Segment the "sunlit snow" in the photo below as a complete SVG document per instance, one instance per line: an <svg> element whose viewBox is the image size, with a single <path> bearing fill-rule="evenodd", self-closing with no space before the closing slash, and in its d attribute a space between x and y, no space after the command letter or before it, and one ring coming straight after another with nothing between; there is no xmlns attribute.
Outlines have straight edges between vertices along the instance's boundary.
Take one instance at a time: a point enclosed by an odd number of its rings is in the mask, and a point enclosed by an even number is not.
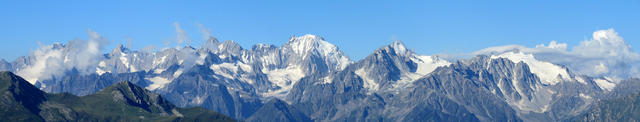
<svg viewBox="0 0 640 122"><path fill-rule="evenodd" d="M545 84L556 85L554 84L558 83L563 80L567 80L570 79L570 76L566 69L564 68L551 63L542 61L536 60L532 54L525 54L521 52L508 52L498 55L493 55L492 54L491 59L501 58L505 58L510 60L515 63L522 62L526 63L528 65L531 72L532 73L539 77L542 83Z"/></svg>

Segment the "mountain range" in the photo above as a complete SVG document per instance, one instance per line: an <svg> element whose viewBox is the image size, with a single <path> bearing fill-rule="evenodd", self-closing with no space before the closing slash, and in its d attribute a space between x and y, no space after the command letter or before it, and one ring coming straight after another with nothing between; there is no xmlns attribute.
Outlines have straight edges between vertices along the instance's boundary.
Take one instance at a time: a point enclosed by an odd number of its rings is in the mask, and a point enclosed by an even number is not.
<svg viewBox="0 0 640 122"><path fill-rule="evenodd" d="M197 121L234 121L233 119L224 115L198 107L184 109L175 106L156 94L125 81L109 86L94 94L80 97L66 93L50 94L40 90L20 77L10 72L0 72L0 89L2 93L0 116L4 119L1 121Z"/></svg>
<svg viewBox="0 0 640 122"><path fill-rule="evenodd" d="M42 56L34 55L21 57L12 62L0 61L0 70L14 71L36 87L31 86L29 91L39 95L29 95L27 103L38 105L44 100L52 99L61 101L54 104L71 104L75 101L102 102L83 99L105 99L124 88L135 94L120 93L121 97L113 97L113 101L135 99L152 100L152 103L131 102L136 108L123 108L132 110L140 108L150 114L158 114L163 116L148 119L162 120L175 119L167 116L175 116L180 113L187 117L185 113L202 114L215 113L197 109L178 109L182 107L202 107L239 120L254 121L537 121L594 120L594 116L600 117L609 115L592 111L606 112L607 100L612 100L636 93L638 79L633 78L617 81L608 77L587 75L575 73L565 66L541 60L531 53L516 50L497 54L478 55L468 59L449 60L436 56L420 55L407 48L401 41L395 41L376 50L363 59L354 62L334 45L315 35L306 35L292 38L282 46L258 44L246 50L233 41L220 42L215 38L211 38L198 48L190 47L168 48L155 52L131 50L121 45L106 54L101 54L90 61L95 64L83 65L68 65L74 62L74 45L55 44L39 49L51 55ZM31 112L44 109L31 106L19 111ZM53 120L37 114L27 114L32 116L23 118L42 118ZM56 65L41 61L60 59ZM47 71L52 67L62 67L62 71ZM145 97L136 97L136 93L144 93ZM53 117L70 117L66 115L49 115ZM55 108L60 111L68 108ZM591 119L578 119L583 116ZM33 69L42 69L35 73ZM109 102L101 104L117 104ZM125 119L140 119L135 117ZM110 110L114 108L100 108Z"/></svg>

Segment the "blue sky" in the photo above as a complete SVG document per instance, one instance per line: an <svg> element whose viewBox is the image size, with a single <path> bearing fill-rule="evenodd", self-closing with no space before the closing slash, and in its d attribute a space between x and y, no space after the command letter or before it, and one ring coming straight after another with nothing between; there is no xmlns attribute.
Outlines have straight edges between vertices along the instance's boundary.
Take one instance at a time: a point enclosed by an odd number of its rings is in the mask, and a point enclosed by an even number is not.
<svg viewBox="0 0 640 122"><path fill-rule="evenodd" d="M86 29L94 30L111 41L110 45L103 51L108 52L118 44L127 44L126 39L132 39L131 49L140 49L150 45L161 48L168 42L175 42L176 35L173 23L177 21L188 34L194 46L198 46L203 39L197 24L201 24L210 29L214 36L221 40L234 40L246 48L257 43L283 44L293 35L313 34L322 36L328 41L336 45L353 59L360 59L368 55L374 50L389 43L395 39L401 40L410 48L421 54L454 53L452 54L468 53L492 46L515 44L531 47L554 40L574 46L591 37L592 31L613 28L633 47L640 46L640 0L606 1L492 1L488 2L470 1L439 2L431 1L343 1L333 0L311 1L239 1L136 1L117 1L101 2L73 1L69 2L49 1L30 2L18 1L0 1L0 14L0 59L13 60L38 48L38 42L49 44L56 42L66 42L73 39L88 39ZM172 43L170 47L176 46Z"/></svg>

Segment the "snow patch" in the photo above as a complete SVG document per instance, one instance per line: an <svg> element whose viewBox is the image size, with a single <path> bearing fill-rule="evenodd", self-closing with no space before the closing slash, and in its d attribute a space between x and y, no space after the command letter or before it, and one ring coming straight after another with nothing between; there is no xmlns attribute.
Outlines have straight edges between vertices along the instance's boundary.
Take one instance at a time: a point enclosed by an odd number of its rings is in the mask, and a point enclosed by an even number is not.
<svg viewBox="0 0 640 122"><path fill-rule="evenodd" d="M200 96L196 96L193 100L192 102L196 104L197 105L201 105L204 101L206 97L204 98L203 98Z"/></svg>
<svg viewBox="0 0 640 122"><path fill-rule="evenodd" d="M379 84L378 84L370 78L369 79L368 74L365 70L364 72L364 68L362 68L355 71L355 73L360 77L361 77L364 82L363 87L370 90L371 91L376 91L378 90Z"/></svg>
<svg viewBox="0 0 640 122"><path fill-rule="evenodd" d="M127 56L128 54L120 52L120 56L119 58L120 60L130 72L134 72L138 71L134 65L130 65L129 58L127 58ZM136 56L136 54L133 55Z"/></svg>
<svg viewBox="0 0 640 122"><path fill-rule="evenodd" d="M164 57L163 55L160 59L156 60L153 60L153 65L156 66L165 62L167 57L166 54Z"/></svg>
<svg viewBox="0 0 640 122"><path fill-rule="evenodd" d="M330 76L326 76L328 77L324 77L323 80L322 84L328 84L332 83L332 77Z"/></svg>
<svg viewBox="0 0 640 122"><path fill-rule="evenodd" d="M430 73L438 67L450 65L451 63L445 60L442 60L434 56L422 56L418 55L411 58L412 61L418 64L418 67L415 73L419 74L420 75L425 75Z"/></svg>
<svg viewBox="0 0 640 122"><path fill-rule="evenodd" d="M576 76L575 78L577 82L584 84L587 84L586 80L582 77L580 76Z"/></svg>
<svg viewBox="0 0 640 122"><path fill-rule="evenodd" d="M129 72L137 72L138 71L135 66L132 65L129 70L131 71Z"/></svg>
<svg viewBox="0 0 640 122"><path fill-rule="evenodd" d="M184 59L180 59L178 62L178 64L182 65L184 61Z"/></svg>
<svg viewBox="0 0 640 122"><path fill-rule="evenodd" d="M594 80L599 87L604 90L610 91L614 90L612 89L615 88L616 84L609 81L610 80L602 79L594 79Z"/></svg>
<svg viewBox="0 0 640 122"><path fill-rule="evenodd" d="M230 63L223 63L219 64L214 64L210 66L210 69L214 71L217 74L222 76L226 78L233 79L233 74L229 73L228 69L229 70L234 73L237 72L237 68L234 64Z"/></svg>
<svg viewBox="0 0 640 122"><path fill-rule="evenodd" d="M260 62L261 60L264 66L271 65L275 65L279 59L279 55L278 57L275 53L270 53L265 56L260 57ZM266 68L265 66L264 68Z"/></svg>
<svg viewBox="0 0 640 122"><path fill-rule="evenodd" d="M296 66L290 66L285 69L279 69L267 71L268 70L263 70L264 73L268 75L268 79L276 84L281 87L284 87L292 85L300 79L305 76L302 69L300 67Z"/></svg>
<svg viewBox="0 0 640 122"><path fill-rule="evenodd" d="M106 63L104 61L100 61L98 66L101 67L106 67Z"/></svg>
<svg viewBox="0 0 640 122"><path fill-rule="evenodd" d="M129 68L129 65L128 58L126 58L127 54L123 53L120 53L121 55L119 58L121 62L122 63L126 66L125 67Z"/></svg>
<svg viewBox="0 0 640 122"><path fill-rule="evenodd" d="M240 73L239 71L250 72L252 72L252 70L251 66L248 65L240 62L235 62L237 63L228 63L214 64L209 67L212 70L217 74L230 79L234 79L234 76Z"/></svg>
<svg viewBox="0 0 640 122"><path fill-rule="evenodd" d="M584 99L592 99L592 97L588 95L586 95L582 93L581 93L578 95Z"/></svg>
<svg viewBox="0 0 640 122"><path fill-rule="evenodd" d="M442 60L437 57L433 56L426 56L416 55L411 58L411 62L412 61L417 64L417 68L415 72L405 72L401 74L401 78L394 84L393 85L393 90L397 91L402 89L406 87L407 86L411 85L412 82L430 73L439 67L444 66L450 65L451 63L445 60Z"/></svg>
<svg viewBox="0 0 640 122"><path fill-rule="evenodd" d="M155 74L159 74L165 71L167 69L163 69L160 68L156 69L154 71Z"/></svg>
<svg viewBox="0 0 640 122"><path fill-rule="evenodd" d="M173 110L172 108L172 113L176 116L180 118L183 117L184 117L184 115L180 113L178 112L180 111L176 111L178 110L174 108Z"/></svg>
<svg viewBox="0 0 640 122"><path fill-rule="evenodd" d="M171 82L171 80L169 80L169 79L158 76L151 78L145 78L145 79L150 81L153 83L148 86L145 88L151 90L155 90L155 89L164 87L165 85Z"/></svg>
<svg viewBox="0 0 640 122"><path fill-rule="evenodd" d="M176 78L182 74L183 73L183 69L178 69L175 73L174 71L173 77Z"/></svg>
<svg viewBox="0 0 640 122"><path fill-rule="evenodd" d="M98 75L102 75L103 74L107 72L98 67L96 67L96 72Z"/></svg>
<svg viewBox="0 0 640 122"><path fill-rule="evenodd" d="M269 96L277 96L286 94L293 86L296 83L302 78L306 76L303 71L299 66L294 65L290 65L285 69L281 69L269 70L263 69L262 72L266 74L269 80L270 81L280 87L281 88L275 91L270 91L262 95Z"/></svg>
<svg viewBox="0 0 640 122"><path fill-rule="evenodd" d="M525 63L529 66L531 73L532 73L539 77L542 83L545 84L554 85L558 83L563 80L568 80L570 79L570 75L568 73L565 68L556 65L551 63L542 61L536 60L532 54L525 54L521 52L516 53L514 52L508 52L498 55L493 55L492 54L491 59L501 58L505 58L510 60L515 63L521 62L521 61Z"/></svg>

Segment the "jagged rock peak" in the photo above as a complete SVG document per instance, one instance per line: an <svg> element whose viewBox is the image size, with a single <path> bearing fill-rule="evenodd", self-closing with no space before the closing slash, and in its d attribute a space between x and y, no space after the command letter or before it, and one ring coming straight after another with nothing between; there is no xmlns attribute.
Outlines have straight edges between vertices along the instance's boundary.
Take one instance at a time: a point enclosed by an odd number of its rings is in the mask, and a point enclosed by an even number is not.
<svg viewBox="0 0 640 122"><path fill-rule="evenodd" d="M181 49L185 49L196 50L196 48L189 45L185 46Z"/></svg>
<svg viewBox="0 0 640 122"><path fill-rule="evenodd" d="M235 42L231 40L228 40L224 41L218 45L218 50L219 48L220 52L229 53L233 55L240 55L243 49L244 50L240 45Z"/></svg>
<svg viewBox="0 0 640 122"><path fill-rule="evenodd" d="M124 46L123 44L119 44L116 48L113 49L112 54L117 54L125 52L127 52L129 49L125 47Z"/></svg>
<svg viewBox="0 0 640 122"><path fill-rule="evenodd" d="M265 50L278 48L274 45L261 43L258 44L254 45L252 48L252 50L256 51L260 51Z"/></svg>
<svg viewBox="0 0 640 122"><path fill-rule="evenodd" d="M407 49L403 42L399 40L396 40L396 41L375 51L375 53L379 54L384 53L397 55L402 56L407 56L414 53L412 51L408 49Z"/></svg>
<svg viewBox="0 0 640 122"><path fill-rule="evenodd" d="M137 92L141 93L145 91L143 89L138 87L134 84L130 82L126 81L124 81L110 86L102 90L102 92L109 91L118 90L116 91L125 92Z"/></svg>
<svg viewBox="0 0 640 122"><path fill-rule="evenodd" d="M219 48L223 49L228 48L241 48L241 46L232 40L225 40L227 41L223 41L219 46Z"/></svg>
<svg viewBox="0 0 640 122"><path fill-rule="evenodd" d="M61 43L55 43L51 45L51 48L54 49L61 49L65 47L65 45Z"/></svg>
<svg viewBox="0 0 640 122"><path fill-rule="evenodd" d="M212 36L209 36L209 37L206 42L207 43L219 43L218 39Z"/></svg>
<svg viewBox="0 0 640 122"><path fill-rule="evenodd" d="M201 46L201 48L206 49L212 51L217 51L218 49L218 44L220 43L217 38L210 36L208 40Z"/></svg>

